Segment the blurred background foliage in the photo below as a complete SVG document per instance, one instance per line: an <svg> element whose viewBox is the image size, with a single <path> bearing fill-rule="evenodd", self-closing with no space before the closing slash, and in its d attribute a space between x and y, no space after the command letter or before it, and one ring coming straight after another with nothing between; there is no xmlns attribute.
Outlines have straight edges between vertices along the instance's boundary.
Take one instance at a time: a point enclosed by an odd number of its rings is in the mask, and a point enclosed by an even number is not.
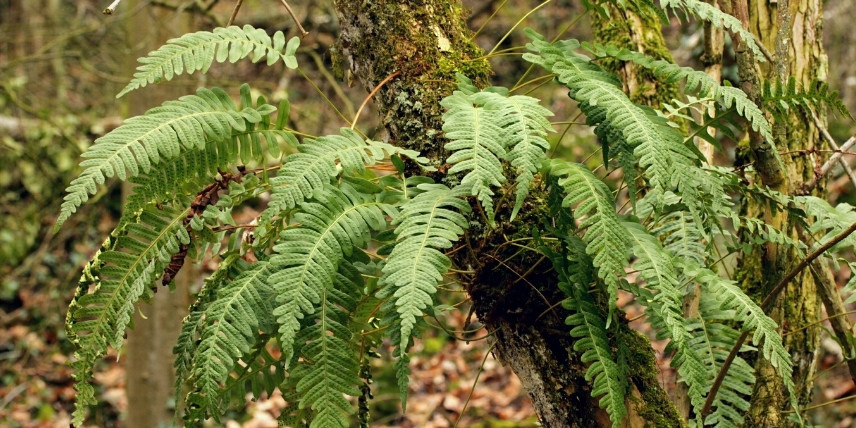
<svg viewBox="0 0 856 428"><path fill-rule="evenodd" d="M79 155L97 138L120 124L129 106L114 97L132 74L137 60L129 55L132 45L146 38L146 29L130 28L125 24L129 16L157 9L171 10L170 16L192 14L196 30L225 25L236 2L212 0L126 0L112 17L102 14L108 0L0 0L0 219L0 360L0 426L66 426L73 393L66 363L72 349L64 340L63 320L80 270L110 231L119 215L120 189L114 182L99 193L54 235L51 231L67 183L78 173ZM386 396L394 396L394 387L376 394L376 417L392 426L447 426L456 420L478 376L485 390L474 389L474 402L461 426L503 426L501 420L514 421L510 426L532 425L534 416L510 371L487 361L488 341L462 342L440 332L422 341L427 357L413 361L416 394L405 418ZM235 93L244 80L274 103L287 96L293 105L290 121L295 129L313 136L333 132L352 118L366 94L361 88L350 87L340 65L331 63L329 49L335 40L338 25L332 1L291 0L291 4L307 32L298 54L301 73L283 73L281 69L246 63L216 66L203 78L188 76L165 85L220 86ZM856 33L851 29L856 16L856 1L827 1L824 28L831 87L839 91L850 111L856 111ZM576 109L564 92L549 86L534 85L521 92L540 97L562 123L552 140L557 150L598 166L597 142L586 126L576 126ZM468 21L486 52L541 1L464 0L472 15ZM522 23L544 34L589 39L592 28L582 1L556 0L542 7ZM500 43L492 60L496 85L514 86L529 68L518 60L527 39L517 30ZM235 22L297 35L294 25L278 1L246 0ZM700 68L701 30L695 23L674 20L663 28L677 63ZM105 403L93 419L99 425L116 425L123 408L122 365L112 362L98 380ZM853 201L854 193L846 177L829 182L833 199ZM370 137L383 138L374 111L364 112L359 125ZM854 131L851 122L832 116L829 129L842 140ZM438 320L450 331L465 329L464 314L441 315ZM249 405L245 414L231 415L235 421L257 421L260 405ZM838 410L832 420L845 420L853 412ZM489 396L490 390L501 390L503 399ZM483 331L468 333L472 339L485 336ZM831 398L853 391L829 391ZM443 348L445 357L435 355ZM392 375L381 372L376 378Z"/></svg>

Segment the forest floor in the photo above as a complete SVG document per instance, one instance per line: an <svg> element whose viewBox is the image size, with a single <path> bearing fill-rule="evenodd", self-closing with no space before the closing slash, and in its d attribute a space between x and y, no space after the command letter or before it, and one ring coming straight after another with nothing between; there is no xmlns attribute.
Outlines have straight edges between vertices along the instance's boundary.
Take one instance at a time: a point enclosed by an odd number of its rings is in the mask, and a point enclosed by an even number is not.
<svg viewBox="0 0 856 428"><path fill-rule="evenodd" d="M406 414L402 414L388 359L376 361L374 391L372 427L423 427L427 428L460 427L537 427L537 419L530 402L517 377L493 357L485 328L466 332L468 341L458 340L436 328L413 347L411 387ZM69 361L71 349L55 326L45 327L44 322L31 323L27 316L42 313L47 303L36 295L18 295L18 307L10 310L9 304L0 308L0 427L68 427L75 394ZM815 392L815 405L833 402L810 412L813 423L826 427L856 427L856 389L848 377L834 343L827 338L820 350L820 371ZM124 364L110 355L96 372L95 383L103 405L91 411L90 426L105 427L122 426L122 414L127 407ZM286 403L280 395L248 402L244 410L227 415L223 425L229 428L252 428L277 427L276 418ZM664 385L674 385L674 374L663 341L654 341ZM466 311L451 311L441 315L440 320L448 331L465 331ZM630 319L639 318L641 307L623 295L620 303ZM633 323L642 331L651 331L640 319Z"/></svg>

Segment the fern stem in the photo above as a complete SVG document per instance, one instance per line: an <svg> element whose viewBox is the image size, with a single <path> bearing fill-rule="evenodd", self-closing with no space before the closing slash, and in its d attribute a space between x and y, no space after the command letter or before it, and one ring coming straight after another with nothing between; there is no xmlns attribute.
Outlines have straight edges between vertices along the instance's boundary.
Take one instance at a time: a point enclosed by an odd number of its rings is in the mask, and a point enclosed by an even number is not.
<svg viewBox="0 0 856 428"><path fill-rule="evenodd" d="M835 404L846 401L851 399L856 398L856 394L851 395L837 399L811 406L805 407L800 411L807 411L812 410L830 405ZM795 410L786 410L782 413L791 413Z"/></svg>
<svg viewBox="0 0 856 428"><path fill-rule="evenodd" d="M325 101L329 105L330 105L337 115L347 123L350 124L350 120L342 114L342 113L330 99L324 93L315 83L302 69L298 68L297 70L307 81L315 90Z"/></svg>
<svg viewBox="0 0 856 428"><path fill-rule="evenodd" d="M557 41L577 23L581 19L589 13L589 9L586 10L569 23L552 39L551 43L555 43ZM525 79L534 68L535 66L534 64L530 64L528 68L515 84L515 88Z"/></svg>
<svg viewBox="0 0 856 428"><path fill-rule="evenodd" d="M502 43L505 39L509 37L512 32L525 20L532 14L548 4L553 0L546 0L522 16L495 45L488 54L489 57Z"/></svg>
<svg viewBox="0 0 856 428"><path fill-rule="evenodd" d="M505 5L509 0L504 0L497 8L479 28L472 36L470 39L471 41L475 39L480 33L492 20L497 14Z"/></svg>
<svg viewBox="0 0 856 428"><path fill-rule="evenodd" d="M534 78L522 83L520 82L509 90L509 93L514 93L519 89L525 86L538 82L545 81L550 82L556 75L552 73L547 75ZM541 85L536 86L540 87Z"/></svg>
<svg viewBox="0 0 856 428"><path fill-rule="evenodd" d="M462 409L453 427L453 428L457 428L459 423L462 419L472 397L476 386L481 374L484 370L484 367L487 359L495 347L495 342L485 353L485 355L479 367L479 369L473 382L473 385L470 391Z"/></svg>

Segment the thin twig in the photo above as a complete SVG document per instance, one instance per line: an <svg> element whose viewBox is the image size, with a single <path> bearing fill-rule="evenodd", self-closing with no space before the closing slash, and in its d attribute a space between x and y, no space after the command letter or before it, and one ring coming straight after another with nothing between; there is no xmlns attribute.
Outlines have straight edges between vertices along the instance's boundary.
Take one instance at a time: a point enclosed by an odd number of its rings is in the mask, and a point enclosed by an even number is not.
<svg viewBox="0 0 856 428"><path fill-rule="evenodd" d="M301 34L301 38L302 38L309 34L302 26L300 22L289 5L285 0L280 0L280 1L286 9L289 14L297 26Z"/></svg>
<svg viewBox="0 0 856 428"><path fill-rule="evenodd" d="M242 6L243 0L237 0L235 6L229 19L226 25L227 27L232 25L236 17L241 6Z"/></svg>
<svg viewBox="0 0 856 428"><path fill-rule="evenodd" d="M798 265L775 286L761 304L761 308L767 313L778 295L790 281L794 278L818 257L835 245L849 236L856 231L856 221L850 226L813 252ZM744 331L733 346L729 354L723 363L711 387L701 412L703 418L710 414L713 401L720 387L729 368L749 334L749 331Z"/></svg>
<svg viewBox="0 0 856 428"><path fill-rule="evenodd" d="M102 11L103 14L108 15L112 15L115 11L121 1L122 0L114 0L109 6Z"/></svg>
<svg viewBox="0 0 856 428"><path fill-rule="evenodd" d="M820 178L826 175L834 163L841 160L843 165L847 168L847 163L843 161L842 156L848 150L856 143L856 137L852 137L844 143L840 148L841 149L836 148L836 152L829 158L815 174L813 178L802 186L798 193L802 195L806 195L812 191L816 186Z"/></svg>
<svg viewBox="0 0 856 428"><path fill-rule="evenodd" d="M813 110L812 109L811 114L813 120L823 136L832 149L839 150L839 148L837 144L826 128L822 123ZM843 159L841 159L840 162L845 170L850 179L852 184L856 187L856 175L848 163Z"/></svg>
<svg viewBox="0 0 856 428"><path fill-rule="evenodd" d="M401 71L396 71L388 76L382 81L370 92L361 105L357 111L355 115L351 125L351 129L354 129L361 113L369 101L380 89L384 85L394 78L401 74Z"/></svg>

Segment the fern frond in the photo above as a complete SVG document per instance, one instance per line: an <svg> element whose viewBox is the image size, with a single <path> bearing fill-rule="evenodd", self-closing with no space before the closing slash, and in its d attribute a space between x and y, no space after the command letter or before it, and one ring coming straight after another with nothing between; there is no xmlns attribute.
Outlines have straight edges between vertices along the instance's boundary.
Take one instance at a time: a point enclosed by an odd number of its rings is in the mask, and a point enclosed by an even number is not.
<svg viewBox="0 0 856 428"><path fill-rule="evenodd" d="M237 26L216 28L212 31L202 31L186 34L178 38L171 39L164 45L139 60L141 64L130 83L116 96L118 98L129 92L152 83L158 83L165 80L171 80L174 76L197 71L206 72L214 61L234 63L251 55L253 63L265 59L268 67L281 60L291 69L297 68L295 53L299 45L299 37L294 37L286 44L284 34L280 31L275 32L272 38L263 30L246 25L242 28Z"/></svg>
<svg viewBox="0 0 856 428"><path fill-rule="evenodd" d="M828 83L816 80L811 82L807 89L800 88L795 79L792 75L786 83L779 80L768 79L764 81L762 89L762 98L765 106L777 119L782 120L791 108L800 108L809 114L813 111L818 111L824 108L829 108L841 115L850 119L855 120L842 100L837 91L830 89Z"/></svg>
<svg viewBox="0 0 856 428"><path fill-rule="evenodd" d="M273 106L261 107L257 110L252 108L237 109L234 103L224 91L216 88L212 90L202 88L194 95L183 96L178 100L165 102L162 106L151 109L143 115L129 119L121 126L95 141L94 145L82 155L85 159L80 165L85 168L79 177L73 180L68 188L55 229L59 228L65 220L105 182L105 178L115 176L123 180L148 172L164 159L173 159L179 156L182 150L204 150L206 141L231 141L233 130L242 131L246 130L246 122L255 123L261 121L263 114L271 114Z"/></svg>
<svg viewBox="0 0 856 428"><path fill-rule="evenodd" d="M395 353L399 360L396 364L402 403L406 402L408 375L406 352L417 321L433 302L433 295L451 263L448 257L440 251L451 247L469 225L462 213L470 212L470 205L462 198L468 190L464 185L452 190L440 184L423 184L418 186L423 192L402 206L394 221L398 225L395 230L396 244L383 268L383 274L378 284L383 286L378 293L379 297L391 296L390 303L394 308L393 328L396 332L397 347Z"/></svg>
<svg viewBox="0 0 856 428"><path fill-rule="evenodd" d="M309 317L314 322L300 332L296 342L303 344L300 352L302 357L290 374L296 379L295 389L300 399L299 408L311 407L315 415L309 427L349 427L348 416L354 413L353 407L345 396L355 397L361 395L358 386L362 384L359 374L359 363L356 350L351 346L352 334L348 327L350 315L356 309L363 285L361 274L345 260L340 267L332 286L322 291L320 302L315 313Z"/></svg>
<svg viewBox="0 0 856 428"><path fill-rule="evenodd" d="M175 370L175 397L182 397L182 391L184 384L192 372L194 356L198 347L198 337L205 327L202 321L208 306L216 297L216 291L228 280L234 264L240 259L238 253L233 253L222 260L216 271L206 278L203 286L197 294L196 299L190 308L187 316L183 319L181 329L176 344L173 348L173 353L176 357L174 364Z"/></svg>
<svg viewBox="0 0 856 428"><path fill-rule="evenodd" d="M69 339L78 346L73 364L78 394L74 416L75 424L81 425L88 405L94 403L94 389L88 383L96 360L105 354L109 347L121 350L125 331L131 320L136 303L142 298L152 294L151 290L174 254L178 252L181 244L189 244L190 238L184 225L188 210L176 210L166 207L162 210L150 207L139 215L139 222L128 224L122 229L114 231L114 238L109 238L102 248L84 270L75 296L69 308L66 323L66 329ZM91 285L95 288L89 291Z"/></svg>
<svg viewBox="0 0 856 428"><path fill-rule="evenodd" d="M573 208L575 218L582 219L579 228L586 230L585 237L587 244L586 252L591 256L599 277L606 283L609 296L610 316L616 304L619 279L624 276L624 266L627 261L627 233L615 210L615 204L609 188L583 165L554 159L549 166L549 174L560 178L558 184L565 190L566 195L562 203L562 207Z"/></svg>
<svg viewBox="0 0 856 428"><path fill-rule="evenodd" d="M347 185L342 185L345 192L328 185L316 193L313 200L302 203L294 219L299 225L287 229L281 233L278 244L273 247L277 254L270 259L270 283L276 291L279 304L273 312L277 319L283 355L286 361L290 360L294 350L295 335L300 329L300 320L307 314L313 313L324 291L332 285L341 262L357 248L361 248L369 241L371 230L380 230L386 227L386 215L395 216L395 211L391 207L374 201L370 196L347 190Z"/></svg>
<svg viewBox="0 0 856 428"><path fill-rule="evenodd" d="M680 290L677 271L672 262L672 256L662 249L658 241L637 223L624 222L624 227L629 233L629 239L637 259L634 266L644 280L648 289L655 291L649 302L643 302L656 316L662 324L662 328L671 340L670 344L677 352L671 363L676 367L681 378L688 386L688 395L693 406L698 412L703 407L706 393L709 388L709 380L716 376L714 366L705 366L691 342L692 337L688 334L686 322L683 315L683 306L684 294Z"/></svg>
<svg viewBox="0 0 856 428"><path fill-rule="evenodd" d="M651 231L662 242L665 249L675 257L690 260L699 265L706 265L708 235L687 211L674 211L661 217Z"/></svg>
<svg viewBox="0 0 856 428"><path fill-rule="evenodd" d="M371 140L365 141L353 129L341 128L341 135L330 135L308 140L298 146L298 153L287 156L277 176L270 179L272 190L270 211L278 212L292 209L306 199L312 196L315 191L322 188L343 171L361 174L367 165L373 165L391 155L402 155L422 164L428 163L427 159L419 156L417 152L396 147L386 143Z"/></svg>
<svg viewBox="0 0 856 428"><path fill-rule="evenodd" d="M509 221L514 220L522 205L534 180L534 175L540 168L546 152L550 147L546 139L547 133L552 131L552 126L547 118L553 116L552 112L540 105L538 99L521 95L509 96L503 92L491 97L490 108L495 109L499 125L503 131L503 143L510 148L505 157L515 169L516 177L515 203Z"/></svg>
<svg viewBox="0 0 856 428"><path fill-rule="evenodd" d="M587 292L579 287L571 287L574 295L563 302L563 306L574 313L565 319L566 324L572 327L570 334L577 339L574 343L574 350L582 353L581 360L585 363L590 363L585 375L586 380L593 381L592 397L604 396L599 401L600 407L607 411L614 428L619 427L627 411L625 404L626 388L626 378L622 376L620 368L613 356L606 329L606 324L600 312L592 301Z"/></svg>
<svg viewBox="0 0 856 428"><path fill-rule="evenodd" d="M695 70L689 67L682 67L667 61L659 60L641 53L613 46L590 43L584 43L580 45L597 58L603 58L608 57L630 62L651 70L655 77L670 83L680 80L685 80L686 84L684 88L685 92L696 92L703 96L710 96L719 104L726 109L734 108L736 112L748 120L753 130L757 131L769 142L773 142L771 127L760 108L740 89L728 86L722 86L703 72Z"/></svg>
<svg viewBox="0 0 856 428"><path fill-rule="evenodd" d="M622 91L613 76L592 63L589 58L573 52L579 43L573 41L551 44L543 40L536 34L529 32L533 40L526 47L539 54L525 53L524 59L543 66L549 71L557 74L557 79L570 89L570 96L579 102L584 113L591 116L587 121L598 121L598 126L606 126L619 131L625 141L632 146L641 166L646 169L646 176L652 186L652 198L659 198L674 187L673 173L675 169L692 167L692 152L682 144L683 137L664 120L648 108L634 104Z"/></svg>
<svg viewBox="0 0 856 428"><path fill-rule="evenodd" d="M722 309L722 299L706 287L702 287L703 298L699 301L699 316L687 321L687 331L692 336L691 344L705 364L713 369L712 376L707 379L707 383L711 384L720 370L731 349L741 334L729 325L734 321L735 311ZM746 397L750 397L755 379L753 368L738 354L733 361L713 402L712 411L704 420L703 424L731 428L742 426L743 416L750 406ZM741 353L755 350L755 348L744 344L740 349Z"/></svg>
<svg viewBox="0 0 856 428"><path fill-rule="evenodd" d="M694 278L711 292L722 299L721 308L734 310L734 319L743 325L743 330L754 330L753 343L761 349L763 355L777 371L789 393L791 397L795 399L793 380L791 376L792 370L792 363L789 354L783 345L782 339L777 330L778 326L772 319L767 316L761 308L732 281L724 279L709 269L682 263L684 272Z"/></svg>
<svg viewBox="0 0 856 428"><path fill-rule="evenodd" d="M765 57L757 40L751 32L743 28L742 23L735 17L725 13L709 3L699 0L660 0L661 7L665 10L672 9L673 12L679 10L685 13L690 13L703 20L709 22L718 28L724 28L739 35L741 39L750 49L754 53L757 60L763 62L765 61Z"/></svg>
<svg viewBox="0 0 856 428"><path fill-rule="evenodd" d="M259 261L218 290L216 299L210 303L205 311L205 328L200 337L200 342L194 356L192 376L196 388L200 393L206 407L214 410L213 414L220 414L215 410L219 408L218 398L221 388L238 359L245 355L256 342L259 335L260 318L273 311L274 289L266 282L271 271L267 262Z"/></svg>
<svg viewBox="0 0 856 428"><path fill-rule="evenodd" d="M476 196L484 209L488 221L492 224L494 211L491 186L501 186L506 180L501 162L506 155L506 149L503 143L503 130L500 125L496 111L486 106L482 93L467 95L460 91L456 91L451 95L446 97L440 103L447 110L443 115L443 130L448 140L444 148L452 152L446 162L453 165L447 173L452 174L467 171L460 183L470 188L473 196Z"/></svg>

